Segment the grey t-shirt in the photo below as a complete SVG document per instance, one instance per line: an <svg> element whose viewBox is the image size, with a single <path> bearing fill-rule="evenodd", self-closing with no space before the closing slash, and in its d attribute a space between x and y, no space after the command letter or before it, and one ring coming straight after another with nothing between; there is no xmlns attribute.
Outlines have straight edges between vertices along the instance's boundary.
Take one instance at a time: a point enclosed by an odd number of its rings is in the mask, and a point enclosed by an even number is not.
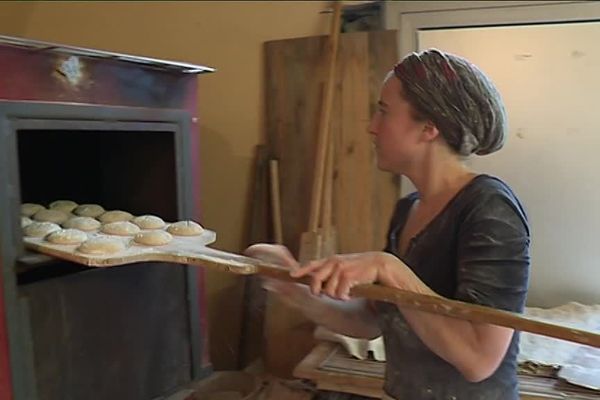
<svg viewBox="0 0 600 400"><path fill-rule="evenodd" d="M405 255L400 257L426 285L444 297L515 312L523 312L528 285L530 260L529 253L530 236L526 215L519 201L509 187L499 179L486 175L479 175L464 187L428 225L410 242ZM432 352L411 329L396 306L388 303L376 302L376 308L386 347L387 366L384 389L389 396L399 400L476 400L518 400L516 365L519 335L515 334L504 358L494 374L482 382L470 383L451 365ZM390 226L386 251L398 256L397 243L412 205L419 195L414 193L398 201Z"/></svg>

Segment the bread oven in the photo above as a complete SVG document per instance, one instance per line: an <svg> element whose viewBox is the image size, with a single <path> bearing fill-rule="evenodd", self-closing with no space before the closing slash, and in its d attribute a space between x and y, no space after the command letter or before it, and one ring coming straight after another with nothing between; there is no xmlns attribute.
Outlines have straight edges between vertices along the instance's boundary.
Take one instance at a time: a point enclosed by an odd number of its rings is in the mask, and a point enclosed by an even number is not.
<svg viewBox="0 0 600 400"><path fill-rule="evenodd" d="M172 392L209 373L202 269L162 263L140 263L116 268L94 269L24 251L20 223L20 203L30 202L46 205L54 200L67 199L80 203L98 203L109 209L123 209L135 214L157 214L166 220L199 219L198 165L197 74L211 72L211 68L4 37L0 37L0 260L2 270L0 298L0 398L17 400L120 399L154 399Z"/></svg>

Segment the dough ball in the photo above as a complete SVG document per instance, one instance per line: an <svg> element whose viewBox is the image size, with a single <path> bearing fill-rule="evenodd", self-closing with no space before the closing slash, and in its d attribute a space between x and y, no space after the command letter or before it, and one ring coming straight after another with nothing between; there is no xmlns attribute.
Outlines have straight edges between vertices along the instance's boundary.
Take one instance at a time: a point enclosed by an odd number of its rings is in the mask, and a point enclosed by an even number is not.
<svg viewBox="0 0 600 400"><path fill-rule="evenodd" d="M133 218L132 222L138 226L142 229L160 229L165 226L165 222L160 217L152 215L144 215Z"/></svg>
<svg viewBox="0 0 600 400"><path fill-rule="evenodd" d="M102 237L96 237L87 240L80 245L77 250L83 253L95 255L104 255L113 254L125 250L125 246L120 240L112 238Z"/></svg>
<svg viewBox="0 0 600 400"><path fill-rule="evenodd" d="M61 229L59 225L55 223L49 222L33 222L27 226L23 230L24 234L29 237L44 237L50 233L57 231Z"/></svg>
<svg viewBox="0 0 600 400"><path fill-rule="evenodd" d="M196 236L201 234L204 230L201 225L193 221L181 221L171 224L167 229L168 232L176 236Z"/></svg>
<svg viewBox="0 0 600 400"><path fill-rule="evenodd" d="M68 200L58 200L49 204L49 208L52 209L62 211L66 213L71 213L78 205L78 204L72 201Z"/></svg>
<svg viewBox="0 0 600 400"><path fill-rule="evenodd" d="M32 216L41 210L45 209L46 208L39 204L29 203L25 203L21 205L21 214L25 216L30 217Z"/></svg>
<svg viewBox="0 0 600 400"><path fill-rule="evenodd" d="M103 223L109 223L123 221L128 221L132 219L133 215L129 213L124 211L120 211L116 210L117 211L108 211L98 217L99 221Z"/></svg>
<svg viewBox="0 0 600 400"><path fill-rule="evenodd" d="M106 224L101 227L101 232L108 234L122 236L128 236L136 234L140 232L140 228L136 225L130 222L126 221L117 221L119 222L114 222Z"/></svg>
<svg viewBox="0 0 600 400"><path fill-rule="evenodd" d="M33 219L40 222L53 222L57 224L61 224L65 222L69 219L69 214L59 210L43 209L34 214Z"/></svg>
<svg viewBox="0 0 600 400"><path fill-rule="evenodd" d="M91 217L94 218L99 216L105 212L104 208L102 206L95 204L83 204L76 207L73 211L73 213L79 216Z"/></svg>
<svg viewBox="0 0 600 400"><path fill-rule="evenodd" d="M150 246L158 246L165 245L171 242L173 238L171 234L165 231L161 230L150 230L152 231L142 232L135 235L134 240L137 243Z"/></svg>
<svg viewBox="0 0 600 400"><path fill-rule="evenodd" d="M87 234L82 231L75 229L60 229L62 230L55 231L51 233L45 238L48 242L56 244L70 245L79 244L87 240Z"/></svg>
<svg viewBox="0 0 600 400"><path fill-rule="evenodd" d="M98 220L90 217L74 217L63 223L63 227L68 228L76 229L87 232L96 230L100 228L101 224Z"/></svg>
<svg viewBox="0 0 600 400"><path fill-rule="evenodd" d="M29 225L33 222L29 217L21 216L21 227L23 228Z"/></svg>

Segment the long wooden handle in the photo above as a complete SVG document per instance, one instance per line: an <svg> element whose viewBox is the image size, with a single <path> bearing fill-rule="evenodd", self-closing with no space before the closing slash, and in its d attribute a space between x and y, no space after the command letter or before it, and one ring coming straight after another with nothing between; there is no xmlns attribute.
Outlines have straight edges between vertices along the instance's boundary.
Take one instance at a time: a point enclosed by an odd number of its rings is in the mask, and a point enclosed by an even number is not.
<svg viewBox="0 0 600 400"><path fill-rule="evenodd" d="M282 223L280 194L279 177L279 167L278 160L272 159L269 164L270 170L271 205L273 226L275 243L279 244L283 244Z"/></svg>
<svg viewBox="0 0 600 400"><path fill-rule="evenodd" d="M600 348L600 334L541 321L517 314L435 296L424 295L378 285L360 285L351 289L351 296L387 302L418 310L481 323L485 323L508 327L514 329L592 346ZM66 250L45 242L37 243L31 239L24 241L27 248L56 257L89 266L104 267L123 265L139 262L147 262L156 261L199 266L221 271L247 275L258 274L281 280L310 285L310 278L294 279L289 274L289 269L248 257L203 246L171 253L158 253L154 252L104 258L89 257L81 253L76 254L71 250Z"/></svg>
<svg viewBox="0 0 600 400"><path fill-rule="evenodd" d="M398 289L372 284L357 286L351 289L351 296L392 303L408 308L480 323L484 323L507 327L520 331L528 332L600 348L600 334L537 320L518 314L436 296L425 295ZM289 271L282 268L275 268L269 265L258 265L259 274L286 281L310 284L310 278L296 280L289 276Z"/></svg>
<svg viewBox="0 0 600 400"><path fill-rule="evenodd" d="M324 232L330 232L333 225L333 217L332 213L333 207L333 187L334 151L334 146L333 135L330 134L329 142L327 148L326 161L326 165L324 177L324 185L321 217L321 226Z"/></svg>
<svg viewBox="0 0 600 400"><path fill-rule="evenodd" d="M330 35L328 41L328 71L325 89L323 94L322 109L319 122L316 151L316 156L311 198L309 221L309 232L316 232L319 226L323 187L325 165L327 148L329 143L330 125L330 119L334 89L336 63L340 33L341 19L341 1L334 1L334 12Z"/></svg>

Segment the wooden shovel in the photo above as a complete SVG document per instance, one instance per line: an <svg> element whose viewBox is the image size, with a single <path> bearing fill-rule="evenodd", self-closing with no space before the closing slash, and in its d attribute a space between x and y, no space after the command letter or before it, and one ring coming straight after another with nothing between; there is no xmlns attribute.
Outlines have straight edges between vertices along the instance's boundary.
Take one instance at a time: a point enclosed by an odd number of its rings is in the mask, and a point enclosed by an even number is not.
<svg viewBox="0 0 600 400"><path fill-rule="evenodd" d="M351 296L392 303L409 308L475 322L497 325L600 348L600 334L533 319L518 314L435 296L430 296L373 284L355 286L350 292ZM259 260L202 246L190 246L174 251L162 251L158 248L138 254L106 256L91 256L76 252L73 246L54 245L37 238L24 238L25 246L30 249L60 258L89 266L104 267L123 265L138 262L149 262L154 261L176 263L205 267L238 274L258 274L276 279L306 284L310 284L310 278L296 280L290 277L288 269L280 266L263 262Z"/></svg>

